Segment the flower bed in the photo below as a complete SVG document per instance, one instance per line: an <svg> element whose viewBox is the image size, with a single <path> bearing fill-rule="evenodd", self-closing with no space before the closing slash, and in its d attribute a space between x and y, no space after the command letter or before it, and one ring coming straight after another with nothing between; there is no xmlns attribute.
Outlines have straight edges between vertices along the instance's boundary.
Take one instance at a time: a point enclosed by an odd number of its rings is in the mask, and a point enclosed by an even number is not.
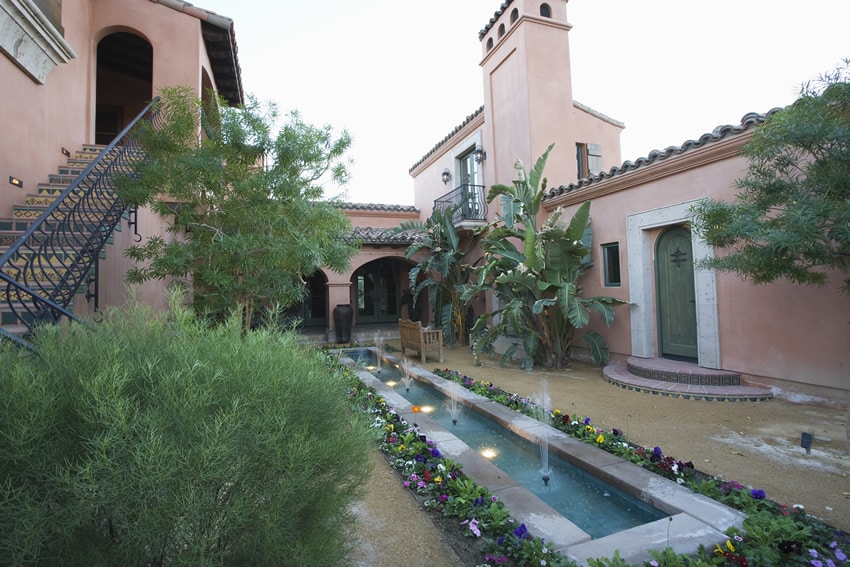
<svg viewBox="0 0 850 567"><path fill-rule="evenodd" d="M488 381L481 381L448 369L436 369L432 372L441 377L461 384L469 390L499 402L524 414L541 420L578 439L597 446L689 488L748 514L743 530L731 530L725 547L718 546L705 559L712 558L709 564L750 565L810 565L816 567L832 567L848 561L847 553L850 548L850 536L823 523L820 519L806 514L802 507L780 505L768 499L764 491L703 474L695 469L692 462L684 462L664 454L660 447L648 448L629 442L622 430L614 428L610 431L604 431L593 426L590 417L564 414L558 409L538 407L531 399L507 392ZM667 562L651 561L650 565L679 565L684 563L666 553L655 553Z"/></svg>
<svg viewBox="0 0 850 567"><path fill-rule="evenodd" d="M669 549L648 551L653 559L645 564L653 567L727 565L810 565L816 567L835 567L848 561L847 552L850 548L850 537L808 514L800 507L790 507L771 502L763 491L699 473L693 465L664 454L660 447L648 448L629 442L624 432L616 428L604 431L594 426L590 417L565 414L557 409L538 407L532 400L503 390L490 382L478 380L448 369L436 369L434 373L524 414L548 423L571 436L615 454L649 470L748 514L742 530L728 530L729 540L713 549L701 549L695 557L680 556ZM529 533L524 524L518 524L498 498L464 474L459 465L441 455L438 447L418 431L417 424L405 421L373 389L365 387L351 371L350 401L360 410L373 415L372 427L379 433L381 449L404 483L428 510L455 521L461 535L474 541L486 565L520 565L575 566L574 562L547 548L545 541ZM590 567L626 566L617 553L611 558L598 558L589 562Z"/></svg>

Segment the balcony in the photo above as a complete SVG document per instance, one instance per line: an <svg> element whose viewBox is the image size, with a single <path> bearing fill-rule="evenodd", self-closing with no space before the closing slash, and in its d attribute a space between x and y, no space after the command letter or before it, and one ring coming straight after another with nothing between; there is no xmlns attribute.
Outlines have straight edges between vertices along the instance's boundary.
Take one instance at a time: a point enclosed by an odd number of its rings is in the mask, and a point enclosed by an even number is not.
<svg viewBox="0 0 850 567"><path fill-rule="evenodd" d="M445 211L451 207L456 207L452 219L454 225L458 228L471 230L484 225L487 220L487 207L484 196L484 185L463 184L459 186L450 192L442 196L434 201L434 210Z"/></svg>

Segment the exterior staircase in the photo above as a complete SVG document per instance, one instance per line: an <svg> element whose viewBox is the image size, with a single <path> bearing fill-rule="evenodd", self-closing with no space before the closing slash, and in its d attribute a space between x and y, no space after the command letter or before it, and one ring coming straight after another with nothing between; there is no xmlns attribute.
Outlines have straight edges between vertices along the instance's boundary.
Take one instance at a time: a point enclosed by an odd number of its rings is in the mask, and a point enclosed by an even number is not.
<svg viewBox="0 0 850 567"><path fill-rule="evenodd" d="M700 367L696 363L658 358L649 359L630 357L625 364L619 363L610 364L603 369L603 377L610 383L628 390L662 396L693 400L734 402L739 401L758 402L773 398L771 390L743 385L739 373Z"/></svg>
<svg viewBox="0 0 850 567"><path fill-rule="evenodd" d="M123 218L129 218L127 223L137 227L134 211L116 192L115 184L120 178L137 176L137 165L146 158L136 135L136 126L143 126L157 129L161 127L160 117L156 110L157 96L106 147L86 146L58 168L58 173L19 206L14 207L12 219L0 219L0 318L0 336L30 350L38 350L28 340L32 328L38 323L55 323L65 318L89 325L72 313L73 305L79 294L84 293L87 300L93 298L96 310L98 299L97 270L105 245L110 243Z"/></svg>
<svg viewBox="0 0 850 567"><path fill-rule="evenodd" d="M27 195L23 203L13 206L12 218L0 218L0 255L4 254L21 239L24 234L83 172L100 153L105 146L85 145L81 149L68 157L66 163L59 165L56 173L50 174L47 182L38 184L35 194ZM77 254L77 250L58 247L48 252L21 249L10 259L9 268L22 270L27 263L36 263L43 266L37 278L39 284L50 287L62 279L62 269L74 259L70 257ZM14 296L10 298L10 289L0 286L0 327L16 336L26 332L29 324L33 322L31 314L11 307L17 300ZM74 296L66 309L73 314L75 301L81 298L91 301L94 297L93 292L88 285L81 285L74 290ZM97 254L101 260L107 256L103 247ZM86 278L87 284L92 282L93 270L90 270ZM89 229L98 221L92 217ZM118 223L113 230L120 231L122 226ZM112 243L111 235L106 242ZM16 311L24 315L16 315Z"/></svg>

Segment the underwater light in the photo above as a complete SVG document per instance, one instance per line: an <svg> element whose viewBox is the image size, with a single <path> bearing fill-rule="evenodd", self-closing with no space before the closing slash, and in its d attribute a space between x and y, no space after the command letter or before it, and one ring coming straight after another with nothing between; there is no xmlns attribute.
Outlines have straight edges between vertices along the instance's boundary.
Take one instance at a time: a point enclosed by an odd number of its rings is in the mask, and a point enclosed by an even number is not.
<svg viewBox="0 0 850 567"><path fill-rule="evenodd" d="M492 459L499 455L498 454L498 453L495 449L491 448L485 448L480 451L480 453L483 457L488 459Z"/></svg>

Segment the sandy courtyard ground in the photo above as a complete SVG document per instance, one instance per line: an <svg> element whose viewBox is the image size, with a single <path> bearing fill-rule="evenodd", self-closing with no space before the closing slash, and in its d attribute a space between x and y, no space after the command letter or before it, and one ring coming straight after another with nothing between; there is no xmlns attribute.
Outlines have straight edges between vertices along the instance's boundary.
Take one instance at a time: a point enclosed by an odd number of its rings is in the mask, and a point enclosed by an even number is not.
<svg viewBox="0 0 850 567"><path fill-rule="evenodd" d="M447 350L444 364L429 362L427 369L438 367L456 370L476 379L492 381L498 387L527 397L540 393L544 379L554 408L571 415L591 418L595 426L604 429L621 428L632 442L651 447L660 446L665 454L684 461L692 461L698 470L764 490L770 499L781 504L805 506L806 511L845 531L850 531L850 466L846 438L846 410L793 403L778 399L762 402L726 402L696 401L632 392L607 383L598 368L576 362L572 370L524 372L515 365L500 367L496 358L483 357L481 367L473 367L471 354L464 346ZM403 489L397 476L376 454L376 466L368 487L369 492L358 510L362 518L360 554L350 564L357 567L463 565L442 543L441 535L414 498ZM809 455L800 445L802 432L813 432L816 439Z"/></svg>

